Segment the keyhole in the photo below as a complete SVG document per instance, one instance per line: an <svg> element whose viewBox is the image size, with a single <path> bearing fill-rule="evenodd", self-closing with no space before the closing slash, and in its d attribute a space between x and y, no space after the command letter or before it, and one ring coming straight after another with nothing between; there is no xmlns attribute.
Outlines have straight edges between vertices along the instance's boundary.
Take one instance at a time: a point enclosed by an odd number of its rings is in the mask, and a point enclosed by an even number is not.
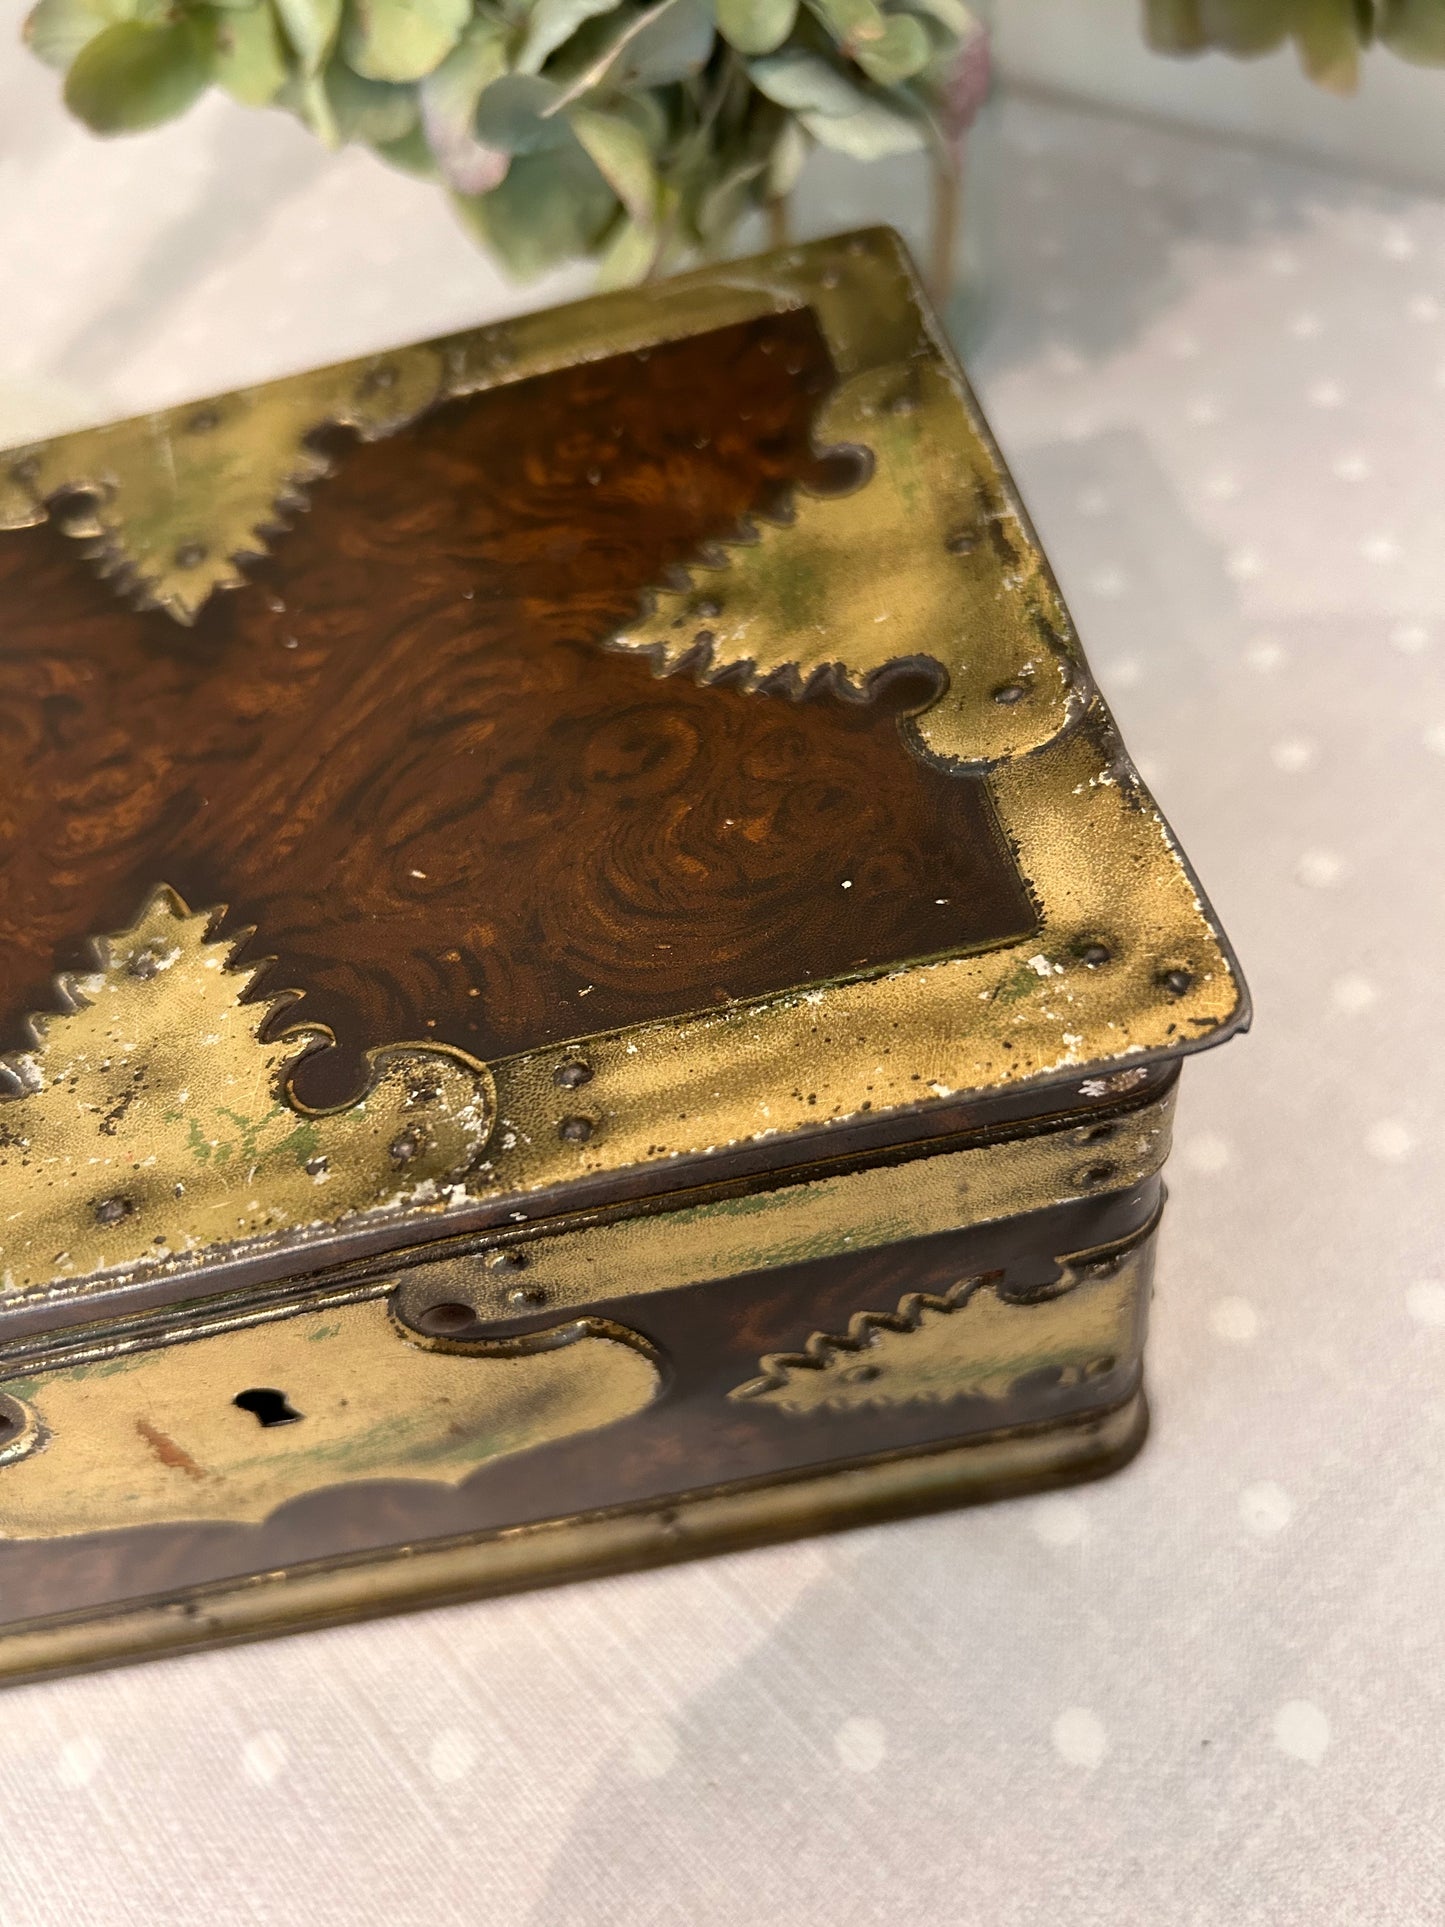
<svg viewBox="0 0 1445 1927"><path fill-rule="evenodd" d="M250 1388L236 1395L232 1402L237 1407L254 1415L262 1427L280 1426L300 1420L304 1416L293 1408L283 1393L273 1388Z"/></svg>

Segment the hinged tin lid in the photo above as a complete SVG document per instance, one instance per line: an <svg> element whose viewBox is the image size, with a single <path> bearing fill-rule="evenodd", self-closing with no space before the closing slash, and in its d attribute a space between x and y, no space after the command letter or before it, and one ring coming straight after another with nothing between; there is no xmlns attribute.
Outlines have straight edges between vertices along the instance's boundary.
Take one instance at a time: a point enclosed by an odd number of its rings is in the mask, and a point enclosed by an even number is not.
<svg viewBox="0 0 1445 1927"><path fill-rule="evenodd" d="M1058 1110L1128 1088L1160 1061L1217 1041L1245 1020L1244 990L1195 882L1121 745L995 449L894 237L881 231L758 258L16 451L0 465L0 569L7 804L0 830L6 942L0 969L14 1096L0 1111L1 1314L93 1296L194 1292L211 1279L306 1270L362 1251L803 1163L881 1135L919 1138L1005 1110Z"/></svg>

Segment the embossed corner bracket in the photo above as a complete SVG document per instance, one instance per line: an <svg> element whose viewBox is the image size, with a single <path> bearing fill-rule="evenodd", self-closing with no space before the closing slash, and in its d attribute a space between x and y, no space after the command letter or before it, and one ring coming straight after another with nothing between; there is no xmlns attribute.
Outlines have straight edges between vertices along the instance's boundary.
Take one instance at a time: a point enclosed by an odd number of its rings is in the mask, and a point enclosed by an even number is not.
<svg viewBox="0 0 1445 1927"><path fill-rule="evenodd" d="M859 700L900 667L930 666L939 673L939 691L904 727L922 753L945 766L997 764L1043 746L1083 712L1090 692L1082 660L1071 648L1067 617L1038 550L1000 484L1000 472L947 370L937 358L917 357L868 368L844 380L822 409L815 436L820 447L858 446L871 456L871 474L850 494L821 496L798 491L792 521L763 524L725 547L719 565L694 565L688 588L652 590L644 617L610 638L610 648L648 653L660 674L691 667L703 682L725 678L746 688L800 696L822 685Z"/></svg>
<svg viewBox="0 0 1445 1927"><path fill-rule="evenodd" d="M932 666L941 685L933 701L906 726L916 748L948 766L998 764L1051 741L1088 706L1088 677L1061 602L963 387L921 313L908 264L893 236L880 232L812 245L531 316L15 450L0 459L0 529L29 527L53 516L124 595L190 624L215 591L243 586L242 562L261 555L332 464L311 438L335 426L375 439L401 430L437 402L505 386L581 360L620 354L805 306L817 317L839 378L816 423L819 445L866 448L873 472L851 496L798 496L791 526L764 525L755 542L731 547L723 567L701 569L690 591L658 590L652 615L609 640L612 647L648 652L662 672L695 666L704 680L740 674L747 687L800 692L822 680L857 698L901 666Z"/></svg>
<svg viewBox="0 0 1445 1927"><path fill-rule="evenodd" d="M96 969L59 980L60 1013L30 1018L33 1047L2 1060L13 1095L0 1103L0 1289L6 1295L100 1275L141 1275L203 1249L256 1240L282 1241L319 1223L445 1203L486 1146L497 1108L488 1068L455 1048L422 1043L389 1045L368 1054L369 1079L360 1097L335 1111L311 1111L291 1092L288 1079L300 1056L333 1040L325 1027L298 1025L268 1035L296 992L246 1000L263 965L236 966L237 939L210 937L218 912L191 913L175 892L161 885L129 929L95 943Z"/></svg>
<svg viewBox="0 0 1445 1927"><path fill-rule="evenodd" d="M353 363L231 394L200 404L81 432L9 453L0 467L0 530L32 526L52 515L65 533L83 540L100 573L142 607L158 608L189 625L214 591L242 586L241 560L262 555L290 512L306 507L304 487L328 474L333 464L308 438L324 427L350 427L369 440L392 432L421 413L442 391L443 360L437 349L419 348L368 363Z"/></svg>
<svg viewBox="0 0 1445 1927"><path fill-rule="evenodd" d="M1127 1245L1060 1258L1060 1280L1046 1297L1018 1301L1000 1294L997 1275L970 1276L943 1294L909 1293L892 1312L864 1311L852 1315L846 1334L812 1333L801 1352L763 1356L759 1376L733 1389L729 1397L772 1405L791 1415L970 1397L1002 1401L1025 1379L1043 1374L1062 1388L1104 1375L1139 1352L1153 1250L1152 1224Z"/></svg>

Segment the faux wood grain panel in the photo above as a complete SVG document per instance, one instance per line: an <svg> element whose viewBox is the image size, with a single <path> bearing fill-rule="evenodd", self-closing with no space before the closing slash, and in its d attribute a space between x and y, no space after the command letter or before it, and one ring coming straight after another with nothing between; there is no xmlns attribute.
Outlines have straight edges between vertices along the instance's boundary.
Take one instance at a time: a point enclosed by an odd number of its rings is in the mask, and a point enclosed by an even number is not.
<svg viewBox="0 0 1445 1927"><path fill-rule="evenodd" d="M223 902L279 963L267 982L305 989L307 1018L333 1025L344 1047L311 1094L339 1096L356 1049L406 1037L443 1039L488 1056L947 949L1006 940L1028 930L1033 915L980 784L920 766L897 735L897 702L788 701L666 679L597 645L635 610L641 588L798 482L831 487L840 472L810 449L810 421L831 370L810 316L771 318L446 405L392 440L343 448L337 471L242 592L213 599L194 630L124 608L53 526L0 536L0 1012L11 1044L24 1011L50 1005L50 972L82 962L84 935L120 926L162 877L196 905Z"/></svg>

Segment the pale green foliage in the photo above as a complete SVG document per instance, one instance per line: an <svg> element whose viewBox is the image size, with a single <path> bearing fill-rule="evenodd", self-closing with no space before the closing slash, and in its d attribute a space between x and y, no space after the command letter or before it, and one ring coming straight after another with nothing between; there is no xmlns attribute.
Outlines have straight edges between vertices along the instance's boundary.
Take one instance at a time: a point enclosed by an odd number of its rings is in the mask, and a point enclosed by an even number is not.
<svg viewBox="0 0 1445 1927"><path fill-rule="evenodd" d="M152 127L182 112L213 84L248 106L276 105L298 115L328 145L356 141L448 190L464 222L522 276L580 253L598 257L604 281L634 280L690 248L716 246L749 210L787 196L813 143L865 160L930 146L944 154L979 94L982 32L964 0L38 0L25 29L34 53L66 73L66 102L98 134ZM1142 0L1151 43L1174 53L1216 47L1247 56L1294 41L1311 76L1339 92L1353 87L1360 48L1378 39L1411 60L1445 62L1445 0Z"/></svg>
<svg viewBox="0 0 1445 1927"><path fill-rule="evenodd" d="M1292 40L1307 75L1333 92L1350 93L1357 87L1360 53L1378 41L1406 59L1427 64L1445 64L1445 0L1143 0L1148 38L1154 47L1170 53L1192 53L1211 48L1246 57L1267 53Z"/></svg>
<svg viewBox="0 0 1445 1927"><path fill-rule="evenodd" d="M183 111L213 83L247 106L275 105L300 116L325 143L365 142L390 163L439 182L464 221L518 275L533 274L578 253L596 255L604 282L633 281L687 250L717 246L748 211L787 196L813 142L865 159L932 145L942 153L959 129L948 86L963 47L982 33L964 0L38 0L25 30L35 54L66 72L66 102L98 134L151 127Z"/></svg>
<svg viewBox="0 0 1445 1927"><path fill-rule="evenodd" d="M66 95L74 111L97 132L109 134L146 129L169 120L193 104L210 83L215 54L217 16L190 16L159 23L133 18L106 23L76 51L69 70Z"/></svg>

